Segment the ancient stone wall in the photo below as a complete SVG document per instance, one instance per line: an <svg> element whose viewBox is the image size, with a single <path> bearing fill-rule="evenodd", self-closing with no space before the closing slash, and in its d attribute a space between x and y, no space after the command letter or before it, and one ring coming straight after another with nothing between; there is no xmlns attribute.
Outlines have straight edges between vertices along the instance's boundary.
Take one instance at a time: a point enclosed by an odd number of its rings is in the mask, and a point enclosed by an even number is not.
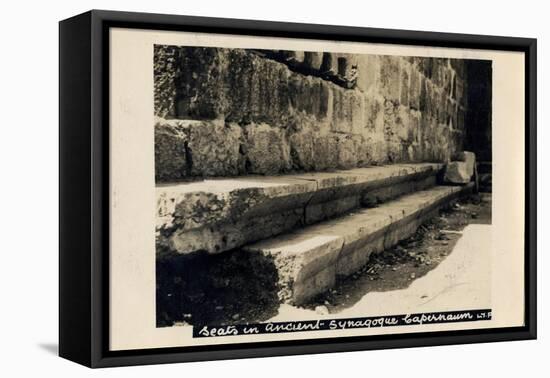
<svg viewBox="0 0 550 378"><path fill-rule="evenodd" d="M328 53L166 46L156 45L154 67L155 103L155 154L156 178L158 182L185 180L208 176L228 176L250 174L280 174L285 172L342 169L400 162L445 162L457 151L462 150L465 128L467 82L463 60L436 58L341 54Z"/></svg>

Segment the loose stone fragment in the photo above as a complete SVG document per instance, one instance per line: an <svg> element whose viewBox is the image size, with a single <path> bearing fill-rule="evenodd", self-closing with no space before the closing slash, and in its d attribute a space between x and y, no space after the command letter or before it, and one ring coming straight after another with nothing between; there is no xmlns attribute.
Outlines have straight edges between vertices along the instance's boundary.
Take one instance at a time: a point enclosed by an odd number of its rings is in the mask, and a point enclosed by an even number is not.
<svg viewBox="0 0 550 378"><path fill-rule="evenodd" d="M447 164L444 177L444 182L452 184L466 184L470 182L472 177L473 172L470 174L467 163L460 161L454 161Z"/></svg>

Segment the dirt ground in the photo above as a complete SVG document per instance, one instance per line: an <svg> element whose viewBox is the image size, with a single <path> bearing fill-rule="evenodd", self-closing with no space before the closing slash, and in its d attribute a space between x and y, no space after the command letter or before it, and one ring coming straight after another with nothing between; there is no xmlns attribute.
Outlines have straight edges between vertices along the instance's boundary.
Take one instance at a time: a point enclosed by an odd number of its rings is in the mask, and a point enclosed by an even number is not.
<svg viewBox="0 0 550 378"><path fill-rule="evenodd" d="M467 224L491 224L491 193L480 193L455 203L450 209L440 212L440 216L424 224L417 230L416 234L393 247L371 257L368 264L351 276L339 281L334 289L317 297L304 307L323 313L336 313L352 306L368 292L380 292L403 289L409 286L411 282L432 270L451 253L457 241L461 236L460 232Z"/></svg>

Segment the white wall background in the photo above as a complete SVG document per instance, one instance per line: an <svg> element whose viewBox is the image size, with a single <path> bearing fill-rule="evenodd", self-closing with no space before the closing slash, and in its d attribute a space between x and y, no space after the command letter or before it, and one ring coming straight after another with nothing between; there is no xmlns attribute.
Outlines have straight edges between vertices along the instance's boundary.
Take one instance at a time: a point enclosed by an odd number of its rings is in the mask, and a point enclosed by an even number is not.
<svg viewBox="0 0 550 378"><path fill-rule="evenodd" d="M331 1L301 2L294 0L258 1L230 0L169 1L111 0L56 2L19 0L2 4L0 76L1 109L0 126L0 231L0 299L0 375L7 377L50 375L74 377L87 376L137 377L160 376L254 376L277 377L304 374L311 377L360 376L448 377L518 375L548 371L549 329L544 319L549 304L542 298L549 284L546 251L549 245L543 236L549 223L542 215L550 212L548 197L543 195L548 188L548 175L544 171L550 161L546 142L550 141L546 124L548 114L542 106L547 102L548 76L546 69L550 36L546 8L541 1L487 2L464 0L452 2L395 0L389 1ZM347 353L125 368L92 371L56 357L57 332L58 156L58 21L93 8L253 19L451 32L535 37L539 39L538 81L539 193L539 341L532 341Z"/></svg>

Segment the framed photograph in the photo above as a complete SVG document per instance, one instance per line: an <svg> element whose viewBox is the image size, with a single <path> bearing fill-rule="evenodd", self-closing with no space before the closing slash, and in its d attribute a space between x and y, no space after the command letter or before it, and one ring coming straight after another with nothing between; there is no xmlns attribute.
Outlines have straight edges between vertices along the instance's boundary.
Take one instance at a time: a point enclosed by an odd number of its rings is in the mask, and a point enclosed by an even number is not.
<svg viewBox="0 0 550 378"><path fill-rule="evenodd" d="M528 339L536 338L536 149L536 39L532 39L103 11L92 11L60 22L60 356L88 366L97 367Z"/></svg>

